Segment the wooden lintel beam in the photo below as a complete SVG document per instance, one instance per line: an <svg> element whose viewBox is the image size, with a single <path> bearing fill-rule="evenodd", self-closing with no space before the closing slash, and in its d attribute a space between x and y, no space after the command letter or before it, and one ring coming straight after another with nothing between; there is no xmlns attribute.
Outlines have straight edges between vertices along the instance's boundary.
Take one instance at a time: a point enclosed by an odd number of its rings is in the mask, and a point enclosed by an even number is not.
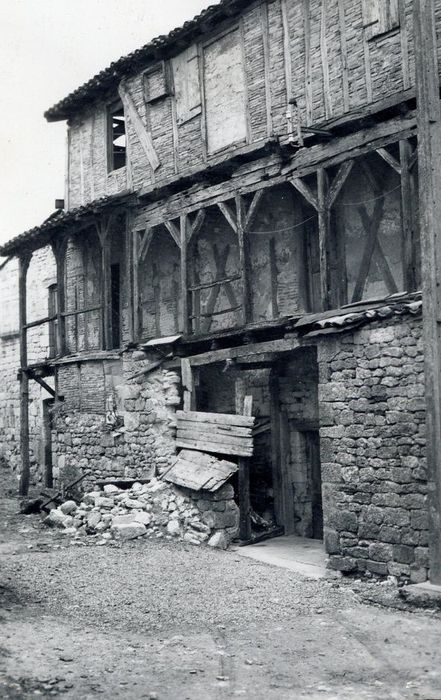
<svg viewBox="0 0 441 700"><path fill-rule="evenodd" d="M230 225L234 232L237 233L238 229L237 220L233 212L227 203L223 202L218 202L217 205L220 210L227 221Z"/></svg>
<svg viewBox="0 0 441 700"><path fill-rule="evenodd" d="M385 148L381 147L376 149L376 153L391 167L399 174L401 174L401 166L400 162L396 160L394 156Z"/></svg>
<svg viewBox="0 0 441 700"><path fill-rule="evenodd" d="M292 185L306 200L317 212L319 209L319 205L318 198L314 194L310 188L300 177L295 177L289 180Z"/></svg>
<svg viewBox="0 0 441 700"><path fill-rule="evenodd" d="M164 224L167 229L178 247L179 248L181 247L181 243L180 230L171 220L166 220L165 219Z"/></svg>

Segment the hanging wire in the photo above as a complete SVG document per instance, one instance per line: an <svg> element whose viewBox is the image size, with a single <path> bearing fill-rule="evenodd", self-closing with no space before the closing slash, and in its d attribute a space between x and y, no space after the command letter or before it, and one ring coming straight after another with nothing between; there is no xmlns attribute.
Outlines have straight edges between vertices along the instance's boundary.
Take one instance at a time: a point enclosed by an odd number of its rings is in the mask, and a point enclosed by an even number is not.
<svg viewBox="0 0 441 700"><path fill-rule="evenodd" d="M316 219L318 213L288 227L261 231L249 231L248 233L252 235L267 235L281 233L293 230L314 219ZM368 204L384 198L388 196L401 188L401 184L394 188L376 197L365 200L337 204L336 206L341 207L360 206L364 204Z"/></svg>
<svg viewBox="0 0 441 700"><path fill-rule="evenodd" d="M387 196L400 189L401 189L401 184L394 188L376 197L370 199L357 202L340 203L336 206L346 206L344 207L353 206L358 206L369 203L374 202Z"/></svg>

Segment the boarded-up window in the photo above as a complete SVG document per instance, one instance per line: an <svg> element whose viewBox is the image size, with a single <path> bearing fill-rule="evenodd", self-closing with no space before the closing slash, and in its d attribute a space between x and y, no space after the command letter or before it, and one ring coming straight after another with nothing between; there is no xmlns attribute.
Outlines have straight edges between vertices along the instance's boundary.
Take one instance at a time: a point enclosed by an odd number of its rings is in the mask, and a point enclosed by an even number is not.
<svg viewBox="0 0 441 700"><path fill-rule="evenodd" d="M166 97L170 94L170 85L169 68L165 62L161 62L151 69L144 73L144 85L145 99L147 103L151 103Z"/></svg>
<svg viewBox="0 0 441 700"><path fill-rule="evenodd" d="M240 36L240 31L236 29L204 48L204 80L207 136L208 152L212 154L228 146L245 140L247 135L245 103L245 83Z"/></svg>
<svg viewBox="0 0 441 700"><path fill-rule="evenodd" d="M201 113L201 95L199 77L199 57L196 45L190 47L177 56L172 61L175 99L176 101L176 111L178 124L184 123Z"/></svg>
<svg viewBox="0 0 441 700"><path fill-rule="evenodd" d="M364 25L367 34L367 38L371 38L393 30L400 26L399 17L399 0L363 0L363 17Z"/></svg>

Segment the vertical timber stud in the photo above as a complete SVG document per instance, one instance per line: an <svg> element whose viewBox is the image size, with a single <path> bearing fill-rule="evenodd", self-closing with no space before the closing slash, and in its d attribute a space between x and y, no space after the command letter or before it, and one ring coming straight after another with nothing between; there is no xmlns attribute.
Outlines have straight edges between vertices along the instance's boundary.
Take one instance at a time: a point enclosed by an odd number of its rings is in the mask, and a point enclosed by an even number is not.
<svg viewBox="0 0 441 700"><path fill-rule="evenodd" d="M102 348L106 350L112 349L112 325L111 302L110 260L110 231L112 219L112 214L96 223L97 231L101 246L102 291L102 305L103 309L102 318L103 339Z"/></svg>
<svg viewBox="0 0 441 700"><path fill-rule="evenodd" d="M240 262L241 266L243 303L242 301L243 324L245 325L251 321L252 315L252 311L250 289L250 273L249 250L249 244L248 233L245 224L245 212L243 199L241 195L237 194L235 198L236 206L237 232L238 238Z"/></svg>
<svg viewBox="0 0 441 700"><path fill-rule="evenodd" d="M441 585L441 293L439 280L441 269L441 120L434 0L420 0L414 3L414 21L417 103L420 216L422 259L423 325L426 412L427 418L427 450L429 489L429 577L432 584Z"/></svg>
<svg viewBox="0 0 441 700"><path fill-rule="evenodd" d="M56 273L57 287L56 291L57 297L57 324L56 355L60 357L65 354L65 318L63 314L65 310L65 263L68 240L66 235L52 242L52 248L56 263Z"/></svg>
<svg viewBox="0 0 441 700"><path fill-rule="evenodd" d="M240 515L239 534L241 542L249 542L251 539L251 517L250 513L251 509L250 496L250 476L249 472L250 466L250 462L249 458L240 457L238 462L239 470L238 480L239 490L239 499ZM244 400L243 415L250 417L252 414L252 406L253 396L245 396Z"/></svg>
<svg viewBox="0 0 441 700"><path fill-rule="evenodd" d="M328 200L329 182L327 173L324 168L320 168L317 172L317 188L318 210L319 236L320 279L322 309L326 311L329 307L329 272L328 255L330 232L330 210L328 204Z"/></svg>
<svg viewBox="0 0 441 700"><path fill-rule="evenodd" d="M415 253L416 251L414 239L413 212L414 204L412 197L414 191L412 188L412 180L413 176L409 168L410 158L412 154L412 148L407 138L399 141L400 160L401 170L401 197L402 225L404 248L404 279L405 289L412 291L416 290L415 269Z"/></svg>
<svg viewBox="0 0 441 700"><path fill-rule="evenodd" d="M28 495L30 475L29 444L29 380L27 372L27 331L26 327L27 319L27 291L26 284L28 268L33 254L25 252L19 257L19 337L20 359L20 436L21 470L19 488L20 495L24 496Z"/></svg>
<svg viewBox="0 0 441 700"><path fill-rule="evenodd" d="M185 337L189 334L189 309L188 272L188 259L187 255L188 245L188 214L182 214L180 218L180 238L181 244L180 248L181 262L181 297L182 301L181 314L181 331Z"/></svg>

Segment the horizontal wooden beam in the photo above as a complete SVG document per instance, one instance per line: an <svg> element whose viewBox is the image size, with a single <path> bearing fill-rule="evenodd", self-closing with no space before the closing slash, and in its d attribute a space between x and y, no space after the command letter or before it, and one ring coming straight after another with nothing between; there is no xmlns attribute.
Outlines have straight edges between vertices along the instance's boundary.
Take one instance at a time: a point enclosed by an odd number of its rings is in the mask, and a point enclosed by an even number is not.
<svg viewBox="0 0 441 700"><path fill-rule="evenodd" d="M191 366L199 366L232 359L250 356L258 356L265 353L282 352L289 352L304 347L296 336L288 339L282 339L240 346L233 348L216 350L189 357Z"/></svg>

